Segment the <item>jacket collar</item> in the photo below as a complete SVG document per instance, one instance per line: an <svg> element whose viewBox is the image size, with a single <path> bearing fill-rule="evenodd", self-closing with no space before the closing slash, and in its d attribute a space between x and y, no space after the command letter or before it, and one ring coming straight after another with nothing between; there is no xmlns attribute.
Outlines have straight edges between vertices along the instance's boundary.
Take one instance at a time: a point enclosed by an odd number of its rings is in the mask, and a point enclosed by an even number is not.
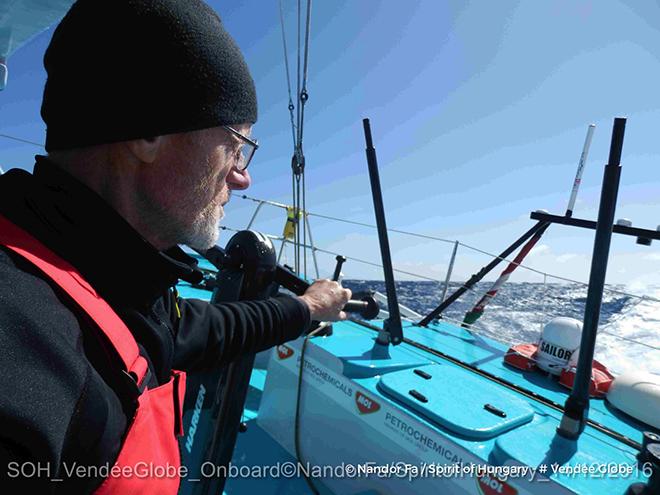
<svg viewBox="0 0 660 495"><path fill-rule="evenodd" d="M151 306L155 300L180 279L195 283L202 279L202 273L197 268L196 260L177 247L161 252L143 238L129 223L93 191L45 157L37 156L33 176L22 170L12 170L0 177L0 211L11 220L32 234L63 258L75 266L100 294L112 304L127 305L137 308Z"/></svg>

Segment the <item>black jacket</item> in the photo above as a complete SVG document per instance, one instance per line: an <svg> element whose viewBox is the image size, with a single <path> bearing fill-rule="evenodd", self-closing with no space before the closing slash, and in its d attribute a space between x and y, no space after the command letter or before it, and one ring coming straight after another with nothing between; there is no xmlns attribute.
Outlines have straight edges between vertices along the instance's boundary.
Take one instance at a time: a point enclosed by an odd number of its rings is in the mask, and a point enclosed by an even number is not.
<svg viewBox="0 0 660 495"><path fill-rule="evenodd" d="M177 247L162 253L147 242L99 196L43 157L38 156L33 175L21 170L12 170L0 177L0 214L24 229L77 268L129 327L150 367L150 386L167 382L171 368L191 371L224 365L241 354L257 352L298 337L309 325L310 316L306 305L295 298L282 295L268 300L214 305L198 300L178 300L181 316L177 315L172 287L179 279L198 282L200 275L194 260ZM96 326L69 301L68 297L28 263L2 245L0 255L0 437L0 485L8 483L22 470L27 475L34 465L22 462L41 462L42 477L31 477L41 492L79 493L93 490L102 481L97 478L66 478L64 466L113 464L120 449L131 411L117 392L124 385L117 382L116 365L103 350ZM48 478L65 479L61 482L51 482Z"/></svg>

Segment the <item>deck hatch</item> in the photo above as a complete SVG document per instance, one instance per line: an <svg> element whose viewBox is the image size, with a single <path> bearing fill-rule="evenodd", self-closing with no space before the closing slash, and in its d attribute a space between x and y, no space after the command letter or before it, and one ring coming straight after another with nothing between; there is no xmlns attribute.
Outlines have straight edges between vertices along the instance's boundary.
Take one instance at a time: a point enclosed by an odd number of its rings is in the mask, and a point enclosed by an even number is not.
<svg viewBox="0 0 660 495"><path fill-rule="evenodd" d="M470 438L481 439L492 438L532 420L534 413L530 405L523 399L485 378L456 367L447 365L430 365L414 369L409 369L388 373L381 377L377 386L382 392L404 404L414 411L423 415L433 422L453 432ZM431 377L427 380L418 370ZM423 397L427 401L420 401L418 396Z"/></svg>

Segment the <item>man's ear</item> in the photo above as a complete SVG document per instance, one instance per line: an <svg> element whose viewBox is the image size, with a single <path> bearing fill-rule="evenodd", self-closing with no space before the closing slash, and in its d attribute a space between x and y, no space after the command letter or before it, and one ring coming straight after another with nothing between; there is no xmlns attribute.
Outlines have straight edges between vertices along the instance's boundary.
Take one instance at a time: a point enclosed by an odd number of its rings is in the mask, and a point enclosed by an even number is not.
<svg viewBox="0 0 660 495"><path fill-rule="evenodd" d="M145 138L126 142L129 151L133 154L135 158L144 163L153 163L158 155L159 150L163 145L164 136L157 136L155 137Z"/></svg>

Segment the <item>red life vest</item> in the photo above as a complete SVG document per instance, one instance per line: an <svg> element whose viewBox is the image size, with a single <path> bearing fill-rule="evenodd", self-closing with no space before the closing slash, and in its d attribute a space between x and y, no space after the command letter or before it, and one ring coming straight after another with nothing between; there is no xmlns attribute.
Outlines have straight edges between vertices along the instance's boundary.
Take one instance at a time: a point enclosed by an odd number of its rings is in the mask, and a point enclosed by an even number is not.
<svg viewBox="0 0 660 495"><path fill-rule="evenodd" d="M29 261L58 286L95 322L110 345L116 352L121 370L135 385L138 404L117 459L108 476L97 490L96 494L123 494L159 495L176 494L180 483L181 462L177 436L183 435L182 422L182 411L185 389L185 372L173 370L169 381L165 384L152 389L145 389L143 385L148 369L146 360L139 355L137 343L128 328L111 308L82 277L77 270L29 234L0 215L0 243Z"/></svg>

